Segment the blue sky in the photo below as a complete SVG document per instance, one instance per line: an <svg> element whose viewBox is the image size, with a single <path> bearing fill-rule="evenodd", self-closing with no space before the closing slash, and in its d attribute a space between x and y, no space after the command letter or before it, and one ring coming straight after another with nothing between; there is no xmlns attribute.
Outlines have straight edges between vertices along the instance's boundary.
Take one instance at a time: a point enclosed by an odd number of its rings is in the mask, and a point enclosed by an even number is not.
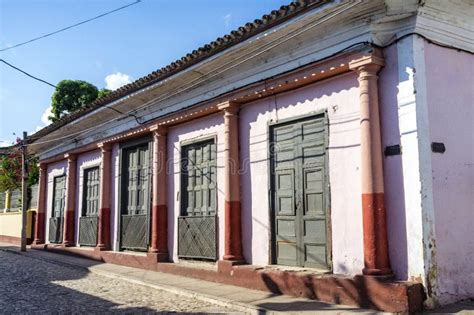
<svg viewBox="0 0 474 315"><path fill-rule="evenodd" d="M143 0L138 4L102 18L30 44L0 53L0 58L34 75L54 84L64 79L85 80L99 87L115 88L131 80L137 79L181 57L191 51L238 27L290 2L289 0ZM4 48L50 32L133 2L132 0L0 0L0 48ZM36 81L0 63L0 146L9 145L23 131L33 132L45 126L50 99L54 88Z"/></svg>

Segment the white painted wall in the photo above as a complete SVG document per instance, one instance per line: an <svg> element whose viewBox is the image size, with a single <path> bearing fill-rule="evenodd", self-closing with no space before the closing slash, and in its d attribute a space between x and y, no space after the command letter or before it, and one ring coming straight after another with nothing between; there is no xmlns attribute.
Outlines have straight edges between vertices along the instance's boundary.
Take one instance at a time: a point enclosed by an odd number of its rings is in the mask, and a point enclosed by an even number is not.
<svg viewBox="0 0 474 315"><path fill-rule="evenodd" d="M383 162L384 168L385 203L387 218L387 229L390 261L393 272L397 280L408 280L408 254L407 245L408 239L405 200L403 169L403 155L393 155L391 156L384 156ZM405 92L399 90L399 76L398 49L396 44L384 49L385 65L379 73L379 95L380 117L383 149L388 146L399 145L401 140L399 122L398 94ZM404 97L402 93L399 97Z"/></svg>
<svg viewBox="0 0 474 315"><path fill-rule="evenodd" d="M406 225L406 237L407 265L406 278L413 280L425 282L425 266L423 242L424 238L422 190L426 190L429 182L425 180L426 173L419 171L423 164L429 167L429 162L426 158L426 133L427 123L422 110L423 106L425 89L423 85L424 76L422 75L424 62L419 55L422 43L418 37L411 36L396 43L398 59L398 92L397 96L400 142L402 149L402 163L405 217ZM391 255L396 254L392 248Z"/></svg>
<svg viewBox="0 0 474 315"><path fill-rule="evenodd" d="M437 278L436 298L439 303L445 304L474 296L474 149L474 55L430 44L424 41L424 53L426 68L427 97L430 138L430 142L443 142L447 148L445 153L431 153L432 177L432 187L435 221L435 231L432 250L436 263L433 275L433 283Z"/></svg>

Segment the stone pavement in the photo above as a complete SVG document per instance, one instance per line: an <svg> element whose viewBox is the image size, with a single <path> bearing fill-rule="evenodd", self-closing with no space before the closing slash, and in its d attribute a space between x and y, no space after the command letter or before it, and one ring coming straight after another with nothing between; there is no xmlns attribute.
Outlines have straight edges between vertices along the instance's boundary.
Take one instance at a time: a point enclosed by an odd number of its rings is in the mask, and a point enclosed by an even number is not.
<svg viewBox="0 0 474 315"><path fill-rule="evenodd" d="M347 306L326 304L312 300L272 294L270 293L163 273L98 262L86 259L43 251L30 249L25 253L21 253L18 248L9 244L0 244L0 314L8 309L16 313L31 313L55 311L100 313L104 312L149 313L166 312L219 313L270 314L284 313L291 314L382 314L379 312ZM37 305L31 305L32 299L21 292L25 284L32 289L30 293L37 297ZM63 304L57 302L65 296L71 301ZM57 293L56 286L60 286L61 290ZM16 279L10 279L14 273ZM15 270L19 268L23 271Z"/></svg>
<svg viewBox="0 0 474 315"><path fill-rule="evenodd" d="M186 297L172 293L117 279L113 279L92 273L83 268L72 267L59 261L56 262L20 255L15 252L0 250L0 314L104 314L117 313L121 314L192 313L237 313L233 309L191 297Z"/></svg>
<svg viewBox="0 0 474 315"><path fill-rule="evenodd" d="M147 313L168 313L166 312L272 314L283 312L290 314L381 314L380 312L339 305L333 305L306 299L272 294L267 292L251 290L244 288L163 273L98 262L86 259L43 251L31 250L20 254L18 248L12 245L0 244L0 313L5 312L5 296L15 301L15 308L9 307L13 312L19 313L27 307L31 307L28 312L39 312L44 305L55 304L58 297L73 295L75 299L74 307L70 302L66 304L68 312L82 312L86 311L94 313L104 312ZM474 303L466 302L428 313L437 314L470 314L474 309ZM21 287L25 284L37 288L40 304L32 307L30 299L21 297ZM4 273L11 274L11 269L26 263L23 276L5 283ZM48 275L49 286L37 281L42 275ZM56 293L50 286L59 286L64 290L69 289L74 291ZM61 311L60 306L56 305L52 310ZM18 291L7 287L16 286ZM8 252L7 262L3 257ZM91 302L86 297L92 297Z"/></svg>

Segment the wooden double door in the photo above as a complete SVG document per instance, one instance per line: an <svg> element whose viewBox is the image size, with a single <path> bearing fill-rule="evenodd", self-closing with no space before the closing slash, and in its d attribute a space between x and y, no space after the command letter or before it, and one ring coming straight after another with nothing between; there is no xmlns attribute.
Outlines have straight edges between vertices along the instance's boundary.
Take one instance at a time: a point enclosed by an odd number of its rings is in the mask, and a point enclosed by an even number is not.
<svg viewBox="0 0 474 315"><path fill-rule="evenodd" d="M120 229L120 249L125 250L132 250L145 251L148 249L150 234L150 208L151 194L150 190L151 186L151 155L150 142L122 148L121 189Z"/></svg>
<svg viewBox="0 0 474 315"><path fill-rule="evenodd" d="M271 161L272 206L273 220L273 259L276 264L295 266L319 268L328 268L328 263L326 191L326 118L322 115L271 126L271 145L270 149Z"/></svg>
<svg viewBox="0 0 474 315"><path fill-rule="evenodd" d="M51 217L49 221L49 241L52 243L62 243L63 239L64 213L65 204L66 184L66 176L64 175L54 177L53 182L53 200Z"/></svg>
<svg viewBox="0 0 474 315"><path fill-rule="evenodd" d="M81 215L79 219L79 244L82 246L96 246L97 242L98 223L98 219L100 192L100 167L95 167L84 169L83 176L83 190Z"/></svg>

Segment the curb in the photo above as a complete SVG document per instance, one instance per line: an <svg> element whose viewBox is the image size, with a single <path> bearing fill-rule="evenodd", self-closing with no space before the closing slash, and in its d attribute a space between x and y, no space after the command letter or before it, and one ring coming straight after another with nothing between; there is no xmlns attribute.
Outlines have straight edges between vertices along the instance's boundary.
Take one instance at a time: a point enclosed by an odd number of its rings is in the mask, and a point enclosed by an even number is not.
<svg viewBox="0 0 474 315"><path fill-rule="evenodd" d="M94 274L114 279L118 279L126 281L130 283L136 284L178 295L199 300L203 302L209 303L243 312L247 314L258 315L264 314L273 315L282 314L282 313L243 303L229 300L224 298L201 293L194 291L163 284L156 284L140 280L129 276L103 270L99 270L93 266L89 267L74 264L58 260L41 257L34 257L25 253L9 248L1 248L0 251L4 251L34 259L43 261L63 266L82 269Z"/></svg>
<svg viewBox="0 0 474 315"><path fill-rule="evenodd" d="M190 298L194 298L205 302L233 309L253 315L268 314L282 314L279 312L273 311L257 307L239 302L231 301L227 299L209 295L190 290L184 289L162 284L155 284L129 277L125 275L119 275L115 273L101 270L97 270L93 267L89 267L84 269L86 269L92 273L111 278L123 280L132 283L141 285L160 290Z"/></svg>

